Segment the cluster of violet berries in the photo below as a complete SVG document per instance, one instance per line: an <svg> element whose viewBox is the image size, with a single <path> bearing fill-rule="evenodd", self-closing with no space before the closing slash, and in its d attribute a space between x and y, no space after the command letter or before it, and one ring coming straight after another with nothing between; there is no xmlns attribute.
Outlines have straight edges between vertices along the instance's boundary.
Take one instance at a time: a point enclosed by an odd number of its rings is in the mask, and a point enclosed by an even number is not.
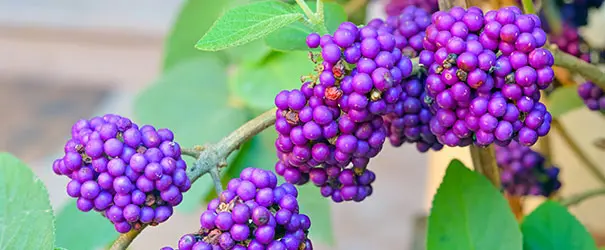
<svg viewBox="0 0 605 250"><path fill-rule="evenodd" d="M443 146L430 130L429 123L433 115L434 110L424 101L426 97L425 84L426 76L423 72L419 72L415 75L404 79L400 83L402 90L399 100L389 114L383 116L387 130L387 135L392 145L397 147L405 143L415 143L417 148L421 152L425 152L431 149L436 150L440 150ZM386 21L386 25L394 28L392 33L402 41L400 47L404 55L411 57L416 57L423 49L423 40L425 36L425 29L430 25L431 19L430 15L426 10L412 6L408 6L395 16L389 16ZM374 19L367 24L370 26L379 27L385 23L379 19Z"/></svg>
<svg viewBox="0 0 605 250"><path fill-rule="evenodd" d="M605 112L605 95L602 89L597 85L592 82L586 82L578 86L578 94L583 100L586 106L591 110L596 111Z"/></svg>
<svg viewBox="0 0 605 250"><path fill-rule="evenodd" d="M440 11L432 14L432 23L426 30L426 36L423 42L425 50L419 54L420 63L428 67L429 74L426 80L428 97L425 101L435 104L436 112L430 122L431 131L435 134L440 142L449 146L464 146L472 144L484 146L494 143L504 146L514 140L526 146L534 145L539 137L547 134L550 129L551 116L543 104L539 102L541 89L548 88L554 79L554 73L552 69L554 58L548 50L541 48L546 42L546 33L540 28L541 22L536 15L524 15L518 7L508 7L483 13L478 7L471 7L467 10L460 7L455 7L448 11Z"/></svg>
<svg viewBox="0 0 605 250"><path fill-rule="evenodd" d="M428 12L432 13L439 10L438 1L436 0L390 0L385 7L385 11L388 16L396 16L402 13L403 10L409 6L412 6L423 9Z"/></svg>
<svg viewBox="0 0 605 250"><path fill-rule="evenodd" d="M230 180L228 184L228 189L224 191L207 205L207 210L203 212L200 218L201 227L198 232L182 236L178 243L178 250L210 250L214 249L225 250L255 250L259 249L276 250L310 250L314 248L307 236L311 223L309 217L299 213L299 206L297 200L298 191L294 185L287 183L277 186L277 177L273 172L256 168L246 168L241 172L240 177ZM171 250L174 248L166 247L161 250Z"/></svg>
<svg viewBox="0 0 605 250"><path fill-rule="evenodd" d="M125 233L134 228L140 228L144 225L156 225L167 220L173 214L173 207L182 202L182 193L187 191L192 185L186 174L186 163L181 158L181 152L179 144L173 141L174 135L170 130L162 128L157 130L153 126L146 125L139 127L128 119L114 114L108 114L101 117L95 117L89 120L80 120L72 126L72 136L64 146L65 155L54 161L52 168L56 174L68 176L71 180L66 187L68 195L77 199L77 206L79 210L86 212L93 210L100 212L112 222L118 232Z"/></svg>
<svg viewBox="0 0 605 250"><path fill-rule="evenodd" d="M559 172L559 168L552 166L545 166L545 158L539 153L530 148L513 141L507 146L496 146L495 150L497 163L500 169L500 175L503 189L509 194L517 196L526 196L528 195L548 197L555 192L562 186L558 178Z"/></svg>
<svg viewBox="0 0 605 250"><path fill-rule="evenodd" d="M405 41L394 36L390 27L383 25L378 28L372 26L358 27L352 23L345 22L331 35L320 36L315 33L308 35L306 42L311 49L321 47L321 54L311 56L316 65L316 75L309 76L307 81L298 89L280 92L274 100L277 107L275 128L279 134L276 143L279 161L276 165L276 172L289 183L301 185L309 181L320 188L321 194L326 197L330 197L336 202L353 200L359 202L372 193L371 185L375 178L374 174L366 168L370 159L378 154L382 148L387 135L382 116L394 108L402 93L400 81L412 73L412 63L410 59L402 55L401 46Z"/></svg>
<svg viewBox="0 0 605 250"><path fill-rule="evenodd" d="M556 44L558 48L562 51L581 59L587 62L590 62L590 52L588 44L581 37L577 28L570 25L566 23L563 23L562 28L560 34L556 34L553 32L548 33L548 38L551 43Z"/></svg>

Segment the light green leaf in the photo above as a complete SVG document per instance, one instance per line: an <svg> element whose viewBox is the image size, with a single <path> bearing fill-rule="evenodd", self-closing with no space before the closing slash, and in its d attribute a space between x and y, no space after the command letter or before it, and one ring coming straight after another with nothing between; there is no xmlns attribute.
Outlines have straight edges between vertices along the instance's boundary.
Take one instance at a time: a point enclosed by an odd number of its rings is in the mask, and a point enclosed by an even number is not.
<svg viewBox="0 0 605 250"><path fill-rule="evenodd" d="M577 90L577 86L569 86L559 87L554 90L549 96L549 104L548 109L552 116L556 118L572 110L584 107L584 104L582 100L579 96Z"/></svg>
<svg viewBox="0 0 605 250"><path fill-rule="evenodd" d="M450 163L443 180L434 198L432 207L428 222L427 250L467 250L471 249L484 250L522 250L522 237L514 216L510 210L507 202L497 189L483 176L467 168L459 160L454 160Z"/></svg>
<svg viewBox="0 0 605 250"><path fill-rule="evenodd" d="M262 61L270 54L272 50L261 40L257 40L250 43L235 47L225 50L225 51L229 58L231 63L238 64L256 64Z"/></svg>
<svg viewBox="0 0 605 250"><path fill-rule="evenodd" d="M260 65L243 65L230 80L229 84L233 93L242 100L247 107L257 110L265 110L274 106L274 98L281 90L299 88L301 84L300 79L301 75L309 74L313 72L313 63L307 58L307 54L303 52L290 52L288 53L274 52Z"/></svg>
<svg viewBox="0 0 605 250"><path fill-rule="evenodd" d="M211 53L199 51L195 48L195 44L199 39L210 27L218 17L229 5L233 0L185 0L182 6L179 14L176 18L167 37L165 42L163 66L164 72L179 63L191 59L203 57ZM212 54L217 57L223 60L218 63L225 64L225 55L221 52Z"/></svg>
<svg viewBox="0 0 605 250"><path fill-rule="evenodd" d="M303 21L297 21L268 35L265 41L270 47L276 50L286 51L297 50L309 50L306 44L306 38L310 33L317 32L303 23ZM336 3L324 3L325 23L328 30L332 35L341 23L347 21L347 15L342 6ZM315 0L314 2L309 1L308 4L310 8L314 11L316 10ZM301 9L297 8L300 13L303 13Z"/></svg>
<svg viewBox="0 0 605 250"><path fill-rule="evenodd" d="M56 245L64 247L68 249L97 249L102 248L117 238L118 235L110 221L99 213L93 211L89 212L83 212L77 209L75 199L64 206L57 216L56 227ZM91 233L91 229L94 229L94 233Z"/></svg>
<svg viewBox="0 0 605 250"><path fill-rule="evenodd" d="M41 250L54 248L55 237L54 218L48 195L47 189L41 181L25 163L8 153L0 153L0 249L32 249Z"/></svg>
<svg viewBox="0 0 605 250"><path fill-rule="evenodd" d="M69 250L67 248L59 247L55 247L54 250Z"/></svg>
<svg viewBox="0 0 605 250"><path fill-rule="evenodd" d="M545 201L529 215L525 218L521 226L524 238L524 250L540 250L544 249L553 250L596 250L597 248L593 239L586 229L573 215L569 213L565 207L553 201Z"/></svg>
<svg viewBox="0 0 605 250"><path fill-rule="evenodd" d="M236 7L228 11L216 21L207 33L200 39L196 45L197 49L208 51L216 51L244 44L264 37L270 33L295 21L303 18L304 15L295 11L293 7L285 3L274 1L264 1Z"/></svg>
<svg viewBox="0 0 605 250"><path fill-rule="evenodd" d="M234 130L246 121L247 115L246 111L231 104L226 82L226 72L224 66L215 58L209 57L192 60L178 65L166 73L152 86L140 94L135 103L135 114L142 124L152 124L158 128L165 127L170 128L175 134L175 141L179 142L182 147L191 147L195 145L202 145L208 143L214 143ZM192 185L192 187L184 196L183 202L177 208L186 211L194 211L209 190L204 190L211 180L209 176L205 176ZM192 167L190 157L186 157L188 165Z"/></svg>
<svg viewBox="0 0 605 250"><path fill-rule="evenodd" d="M331 214L332 215L330 206L332 203L331 199L322 197L319 192L319 188L313 185L308 184L301 186L297 186L299 193L298 199L300 208L300 212L309 216L312 223L312 225L309 231L310 235L310 239L314 242L320 242L329 245L334 245L334 237Z"/></svg>

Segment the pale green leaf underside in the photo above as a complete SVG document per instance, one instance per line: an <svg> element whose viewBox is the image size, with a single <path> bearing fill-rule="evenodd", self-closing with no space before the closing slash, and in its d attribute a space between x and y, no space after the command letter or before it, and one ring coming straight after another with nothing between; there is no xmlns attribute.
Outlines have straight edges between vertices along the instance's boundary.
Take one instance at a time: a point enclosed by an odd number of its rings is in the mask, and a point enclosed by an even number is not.
<svg viewBox="0 0 605 250"><path fill-rule="evenodd" d="M529 215L526 217L521 226L524 237L524 250L540 250L544 249L553 250L597 250L595 242L589 233L581 223L561 205L552 201L547 201L542 204Z"/></svg>
<svg viewBox="0 0 605 250"><path fill-rule="evenodd" d="M54 229L54 218L47 191L44 185L38 177L22 162L11 154L5 153L0 153L0 250L19 249L35 249L37 250L54 249L55 234Z"/></svg>
<svg viewBox="0 0 605 250"><path fill-rule="evenodd" d="M216 21L207 33L200 39L196 45L197 49L208 51L216 51L240 45L262 38L276 30L303 18L303 14L299 13L289 5L280 2L272 1L264 1L236 7L228 11Z"/></svg>
<svg viewBox="0 0 605 250"><path fill-rule="evenodd" d="M99 213L93 211L89 212L83 212L76 208L76 200L74 199L65 205L57 215L56 226L56 245L69 249L98 249L106 246L115 239L118 235L110 221ZM92 228L95 233L90 233Z"/></svg>
<svg viewBox="0 0 605 250"><path fill-rule="evenodd" d="M495 187L483 176L467 168L459 160L453 160L447 169L446 174L434 198L430 216L428 222L427 250L522 250L522 237L517 223L505 199Z"/></svg>

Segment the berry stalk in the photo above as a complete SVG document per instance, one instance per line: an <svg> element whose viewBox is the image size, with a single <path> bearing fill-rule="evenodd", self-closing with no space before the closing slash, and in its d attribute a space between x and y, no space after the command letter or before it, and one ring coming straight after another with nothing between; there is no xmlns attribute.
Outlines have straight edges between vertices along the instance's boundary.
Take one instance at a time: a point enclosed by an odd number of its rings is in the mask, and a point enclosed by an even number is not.
<svg viewBox="0 0 605 250"><path fill-rule="evenodd" d="M596 66L582 60L562 51L557 48L549 48L549 50L552 54L554 58L554 65L562 67L567 69L573 72L577 72L588 80L591 81L600 87L600 88L605 89L605 74Z"/></svg>
<svg viewBox="0 0 605 250"><path fill-rule="evenodd" d="M135 229L128 232L129 233L122 234L116 239L112 245L109 250L119 250L126 249L136 237L140 234L142 230L146 228L146 226L144 226L139 229Z"/></svg>
<svg viewBox="0 0 605 250"><path fill-rule="evenodd" d="M577 205L582 202L590 198L597 197L597 196L605 194L605 188L599 188L597 189L589 190L579 194L570 197L565 199L563 199L559 202L563 205L567 207Z"/></svg>
<svg viewBox="0 0 605 250"><path fill-rule="evenodd" d="M471 143L470 149L473 165L476 171L487 177L490 181L495 187L500 188L501 184L500 182L499 171L495 158L495 154L494 150L493 145L486 147L480 147Z"/></svg>
<svg viewBox="0 0 605 250"><path fill-rule="evenodd" d="M535 14L534 3L533 5L533 0L522 0L522 4L523 8L525 14Z"/></svg>

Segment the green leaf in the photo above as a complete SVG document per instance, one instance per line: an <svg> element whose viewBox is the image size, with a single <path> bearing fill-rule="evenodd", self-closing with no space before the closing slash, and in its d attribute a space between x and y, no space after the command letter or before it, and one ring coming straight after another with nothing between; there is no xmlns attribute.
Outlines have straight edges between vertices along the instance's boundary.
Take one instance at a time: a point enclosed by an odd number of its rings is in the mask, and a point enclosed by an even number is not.
<svg viewBox="0 0 605 250"><path fill-rule="evenodd" d="M303 52L292 52L286 53L278 52L274 52L260 65L243 65L230 80L229 84L233 93L242 100L247 107L257 110L265 110L274 106L274 98L281 90L299 88L301 84L300 79L301 75L309 74L313 72L313 63L307 58L307 54Z"/></svg>
<svg viewBox="0 0 605 250"><path fill-rule="evenodd" d="M299 194L298 199L300 208L300 212L309 216L312 222L312 225L309 231L310 235L310 239L314 242L320 242L329 245L334 245L334 236L332 222L330 205L332 204L331 199L322 197L319 192L319 188L313 185L304 185L302 186L297 186Z"/></svg>
<svg viewBox="0 0 605 250"><path fill-rule="evenodd" d="M41 250L54 248L55 234L53 211L49 199L47 189L41 181L25 163L8 153L0 153L0 249L32 249Z"/></svg>
<svg viewBox="0 0 605 250"><path fill-rule="evenodd" d="M494 250L522 250L522 237L514 216L510 210L507 202L497 189L483 176L467 168L458 160L453 160L448 167L444 178L434 198L432 207L428 222L427 250L465 250L474 249L481 250L485 249Z"/></svg>
<svg viewBox="0 0 605 250"><path fill-rule="evenodd" d="M228 11L216 21L207 33L200 39L196 45L197 49L209 51L216 51L244 44L264 37L270 33L295 21L303 18L304 15L295 11L293 7L285 3L274 1L264 1L236 7Z"/></svg>
<svg viewBox="0 0 605 250"><path fill-rule="evenodd" d="M306 44L306 38L310 33L317 32L303 23L305 21L297 21L268 35L265 41L270 47L276 50L286 51L297 50L309 50ZM324 3L325 24L329 32L332 33L336 30L341 23L347 21L347 15L343 7L336 3ZM314 12L316 9L315 1L307 3ZM298 12L303 13L301 8L297 8Z"/></svg>
<svg viewBox="0 0 605 250"><path fill-rule="evenodd" d="M235 47L225 50L225 51L229 58L231 63L238 64L255 64L260 62L264 60L270 54L272 50L261 40L257 40L240 46Z"/></svg>
<svg viewBox="0 0 605 250"><path fill-rule="evenodd" d="M67 248L59 247L55 247L54 250L69 250Z"/></svg>
<svg viewBox="0 0 605 250"><path fill-rule="evenodd" d="M139 95L135 103L135 114L142 124L151 124L158 128L163 127L170 128L175 134L175 139L183 147L217 142L221 138L227 135L246 121L247 117L246 111L231 104L226 82L226 70L217 58L208 57L189 61L178 65L166 73L153 85ZM205 176L192 185L192 187L184 196L183 202L177 208L186 211L194 211L209 190L205 190L211 180L209 176ZM189 167L191 164L190 157L186 157Z"/></svg>
<svg viewBox="0 0 605 250"><path fill-rule="evenodd" d="M573 215L569 213L565 207L553 201L545 201L529 215L525 218L521 226L524 237L524 249L529 250L540 250L544 249L553 250L596 250L597 248L593 239L586 229Z"/></svg>
<svg viewBox="0 0 605 250"><path fill-rule="evenodd" d="M102 248L117 238L118 235L110 221L99 213L93 211L89 212L83 212L77 209L75 199L64 206L58 214L56 222L56 245L69 249L98 249ZM94 229L94 233L90 232Z"/></svg>
<svg viewBox="0 0 605 250"><path fill-rule="evenodd" d="M233 0L223 0L219 1L213 0L188 0L183 3L179 14L176 18L167 37L165 42L163 66L164 72L179 63L191 59L203 57L211 54L224 60L219 63L224 64L225 57L222 52L216 53L203 52L195 49L195 44L199 39L211 26L218 17L221 12L228 7Z"/></svg>
<svg viewBox="0 0 605 250"><path fill-rule="evenodd" d="M577 86L569 86L559 87L554 90L549 96L549 104L548 109L552 116L556 118L572 110L584 107L584 104L582 100L579 96L577 90Z"/></svg>

